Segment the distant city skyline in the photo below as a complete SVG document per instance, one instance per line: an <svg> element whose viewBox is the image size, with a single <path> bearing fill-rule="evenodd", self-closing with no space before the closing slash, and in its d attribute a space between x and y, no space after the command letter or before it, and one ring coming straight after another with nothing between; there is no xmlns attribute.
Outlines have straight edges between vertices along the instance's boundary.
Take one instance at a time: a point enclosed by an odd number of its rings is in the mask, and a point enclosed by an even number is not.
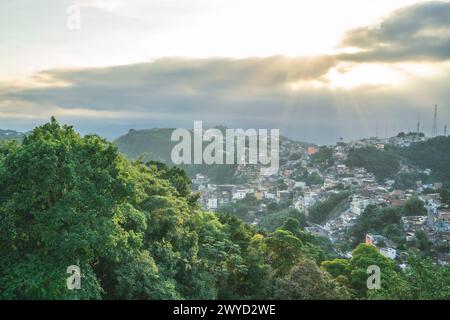
<svg viewBox="0 0 450 320"><path fill-rule="evenodd" d="M348 0L339 1L321 0L316 1L264 0L229 1L221 0L158 1L154 0L66 0L20 1L4 0L0 5L0 128L27 131L55 116L60 122L72 124L83 133L97 133L112 140L132 129L144 129L156 127L189 128L194 120L201 120L208 126L222 125L235 128L278 128L281 134L294 139L321 144L331 144L342 138L347 141L363 137L393 135L401 131L416 131L417 122L422 123L422 131L429 136L433 131L434 104L438 105L437 133L442 135L450 120L450 2L393 0L374 1ZM80 11L80 30L67 29L68 8L75 5Z"/></svg>

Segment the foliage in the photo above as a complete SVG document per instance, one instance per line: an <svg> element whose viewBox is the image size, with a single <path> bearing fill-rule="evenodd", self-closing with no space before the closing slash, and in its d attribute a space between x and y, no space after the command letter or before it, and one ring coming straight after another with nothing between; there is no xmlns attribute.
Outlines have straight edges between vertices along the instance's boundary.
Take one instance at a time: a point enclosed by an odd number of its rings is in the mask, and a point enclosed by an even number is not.
<svg viewBox="0 0 450 320"><path fill-rule="evenodd" d="M401 216L409 216L426 215L427 212L422 201L415 197L413 197L406 201L403 207L398 207L376 208L375 206L369 205L356 221L353 227L350 228L349 235L351 237L357 242L363 241L367 233L373 233L383 235L399 244L404 244L405 241L403 233L401 229Z"/></svg>
<svg viewBox="0 0 450 320"><path fill-rule="evenodd" d="M318 165L322 168L326 168L333 165L334 164L333 155L333 149L325 146L320 148L318 152L311 156L311 160L314 164Z"/></svg>
<svg viewBox="0 0 450 320"><path fill-rule="evenodd" d="M251 252L248 243L255 232L246 230L243 244L238 243L238 238L215 216L202 214L189 192L189 180L183 171L153 162L145 164L139 161L131 163L119 154L116 147L103 139L92 135L81 137L70 126L60 126L53 118L50 123L35 129L20 145L10 144L2 148L0 154L0 253L0 297L8 299L31 298L60 299L75 299L120 298L133 299L216 298L220 296L220 282L239 282L236 277L247 278L248 272L269 270L268 264L254 265L263 260L263 253ZM82 273L82 290L69 291L66 286L66 268L71 265L79 265ZM234 288L230 285L234 297L245 297L251 289ZM219 252L227 252L224 260ZM239 223L238 229L245 225Z"/></svg>
<svg viewBox="0 0 450 320"><path fill-rule="evenodd" d="M367 271L368 267L374 265L379 267L381 272L381 282L382 286L387 286L395 285L393 280L394 272L394 263L388 258L380 254L377 248L372 245L360 244L352 251L352 257L349 261L350 278L350 282L352 289L356 290L360 296L364 296L367 292L367 280L368 276Z"/></svg>
<svg viewBox="0 0 450 320"><path fill-rule="evenodd" d="M409 267L403 271L396 274L395 279L395 285L388 287L382 287L381 290L374 290L369 293L369 298L374 299L419 300L446 300L450 299L450 266L438 266L429 258L423 259L413 255L409 259Z"/></svg>
<svg viewBox="0 0 450 320"><path fill-rule="evenodd" d="M182 169L153 161L145 163L139 159L131 163L119 153L116 146L95 135L79 136L71 126L62 126L53 118L50 123L34 129L20 144L12 142L0 146L0 299L266 299L274 297L289 299L344 299L367 296L363 285L367 275L364 271L368 264L378 264L387 272L382 279L387 285L378 293L381 298L448 298L448 268L441 268L428 261L411 261L411 270L402 274L393 271L392 262L381 256L374 247L360 246L353 251L353 258L347 261L337 259L331 242L305 232L305 217L297 211L286 210L284 218L270 223L271 230L258 230L230 214L204 212L197 205L196 196L191 194L189 178ZM81 268L81 290L69 290L66 285L67 267L75 264ZM259 204L254 197L248 197L242 202L248 206ZM394 278L406 284L396 288L390 285ZM421 210L418 203L411 203L408 212Z"/></svg>
<svg viewBox="0 0 450 320"><path fill-rule="evenodd" d="M119 138L114 142L118 149L125 154L131 159L137 159L141 157L146 161L156 161L161 162L169 166L173 166L171 158L171 150L178 142L171 141L171 135L174 129L166 128L157 128L146 130L131 130L125 135ZM235 180L236 165L203 165L187 164L180 167L186 172L189 177L194 177L196 173L201 173L206 175L215 183L231 183Z"/></svg>
<svg viewBox="0 0 450 320"><path fill-rule="evenodd" d="M297 219L301 227L306 227L306 219L305 215L297 210L293 209L282 209L280 210L276 210L272 212L262 215L259 223L259 227L263 228L265 230L269 231L273 231L277 228L283 225L286 219L292 218Z"/></svg>
<svg viewBox="0 0 450 320"><path fill-rule="evenodd" d="M378 181L382 182L384 179L392 177L399 171L400 167L398 156L393 152L388 149L386 150L379 150L374 147L365 147L363 148L350 150L348 157L346 161L346 165L352 168L357 167L363 167L369 172L374 174Z"/></svg>
<svg viewBox="0 0 450 320"><path fill-rule="evenodd" d="M441 137L432 138L426 141L413 144L407 148L400 148L396 151L415 165L425 169L432 169L432 176L439 181L443 182L448 186L450 182L450 172L448 169L448 163L450 163L450 137L439 136Z"/></svg>
<svg viewBox="0 0 450 320"><path fill-rule="evenodd" d="M275 285L274 295L275 299L296 300L335 300L348 298L348 292L343 288L338 288L329 275L318 267L313 261L306 259L301 259L290 271L285 277L278 279Z"/></svg>
<svg viewBox="0 0 450 320"><path fill-rule="evenodd" d="M324 179L318 174L314 172L315 173L310 174L306 179L306 181L305 181L308 186L314 186L323 185L324 181Z"/></svg>
<svg viewBox="0 0 450 320"><path fill-rule="evenodd" d="M426 182L428 178L425 174L420 174L412 172L413 173L402 173L398 174L395 178L395 182L394 187L396 189L402 190L409 189L416 189L416 182L419 181Z"/></svg>
<svg viewBox="0 0 450 320"><path fill-rule="evenodd" d="M444 205L450 206L450 190L446 189L442 189L440 192L441 199Z"/></svg>
<svg viewBox="0 0 450 320"><path fill-rule="evenodd" d="M350 194L347 192L339 192L341 193L334 194L325 200L316 204L311 208L309 212L309 216L310 220L316 223L324 223L336 207L348 198Z"/></svg>

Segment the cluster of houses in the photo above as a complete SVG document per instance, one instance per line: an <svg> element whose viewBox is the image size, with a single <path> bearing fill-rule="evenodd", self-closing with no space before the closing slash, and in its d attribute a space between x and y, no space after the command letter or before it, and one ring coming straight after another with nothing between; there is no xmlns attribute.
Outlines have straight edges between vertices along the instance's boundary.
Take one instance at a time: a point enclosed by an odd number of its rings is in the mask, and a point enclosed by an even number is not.
<svg viewBox="0 0 450 320"><path fill-rule="evenodd" d="M282 141L280 145L280 169L270 176L258 174L261 169L254 166L242 166L238 168L239 174L247 174L244 184L235 185L231 184L223 185L211 184L207 176L198 174L193 181L194 188L200 195L200 201L204 208L213 211L224 205L244 200L249 194L261 203L255 210L257 215L267 212L267 202L282 203L308 215L310 209L320 202L343 189L352 191L347 206L343 207L342 211L323 225L309 224L308 232L327 237L332 241L345 240L347 231L370 204L379 207L401 207L410 197L418 195L426 205L428 216L406 216L402 218L402 227L407 241L413 241L418 230L424 231L432 242L439 245L448 245L450 240L450 210L443 210L438 191L429 195L429 190L439 190L443 184L423 185L421 181L417 181L416 188L409 190L395 190L393 179L379 183L373 175L362 168L348 168L345 163L348 153L351 149L372 146L383 150L387 142L402 147L425 139L421 134L407 134L387 139L369 138L347 143L339 143L328 148L332 149L333 164L325 169L314 163L311 158L321 149L315 146L305 146L289 140ZM393 260L397 256L395 245L388 239L381 239L379 235L368 235L366 242L376 245L381 243L380 252ZM321 183L308 183L304 177L315 175L320 178ZM407 172L414 170L403 164L400 171ZM430 174L430 170L423 170L423 174ZM428 194L422 194L426 189Z"/></svg>
<svg viewBox="0 0 450 320"><path fill-rule="evenodd" d="M365 243L373 245L379 248L381 254L393 260L395 260L397 256L396 244L390 240L385 237L380 235L368 234L366 236Z"/></svg>
<svg viewBox="0 0 450 320"><path fill-rule="evenodd" d="M290 191L286 190L276 190L276 189L261 183L249 186L228 184L212 184L208 183L202 184L198 184L199 178L203 179L203 175L197 175L197 179L194 179L195 190L200 194L200 204L206 209L210 211L215 211L222 206L244 200L247 196L251 196L255 199L262 202L270 202L289 204L292 204L292 195ZM266 208L266 204L262 203L261 204L258 209L259 212L264 212Z"/></svg>

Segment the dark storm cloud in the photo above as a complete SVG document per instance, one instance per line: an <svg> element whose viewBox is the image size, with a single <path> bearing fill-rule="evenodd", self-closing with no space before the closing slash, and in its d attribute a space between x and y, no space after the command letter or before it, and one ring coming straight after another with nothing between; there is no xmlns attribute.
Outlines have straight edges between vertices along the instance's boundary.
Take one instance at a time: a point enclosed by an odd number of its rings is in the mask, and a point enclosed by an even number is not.
<svg viewBox="0 0 450 320"><path fill-rule="evenodd" d="M358 28L350 31L346 34L341 44L342 47L353 47L363 50L357 53L340 55L338 59L360 62L393 62L416 61L442 61L450 59L450 2L429 2L400 9L394 12L381 22L378 26Z"/></svg>

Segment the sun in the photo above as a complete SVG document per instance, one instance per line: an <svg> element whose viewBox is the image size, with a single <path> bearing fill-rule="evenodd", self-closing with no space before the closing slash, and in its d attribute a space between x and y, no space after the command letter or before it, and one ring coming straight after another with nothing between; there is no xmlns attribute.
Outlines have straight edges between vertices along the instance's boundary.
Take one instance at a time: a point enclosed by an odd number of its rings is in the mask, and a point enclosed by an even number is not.
<svg viewBox="0 0 450 320"><path fill-rule="evenodd" d="M397 70L395 68L388 65L378 64L361 64L356 66L346 65L341 65L331 69L325 76L326 81L328 81L329 86L336 89L338 88L345 89L352 89L365 86L380 86L399 85L403 80L403 75Z"/></svg>

